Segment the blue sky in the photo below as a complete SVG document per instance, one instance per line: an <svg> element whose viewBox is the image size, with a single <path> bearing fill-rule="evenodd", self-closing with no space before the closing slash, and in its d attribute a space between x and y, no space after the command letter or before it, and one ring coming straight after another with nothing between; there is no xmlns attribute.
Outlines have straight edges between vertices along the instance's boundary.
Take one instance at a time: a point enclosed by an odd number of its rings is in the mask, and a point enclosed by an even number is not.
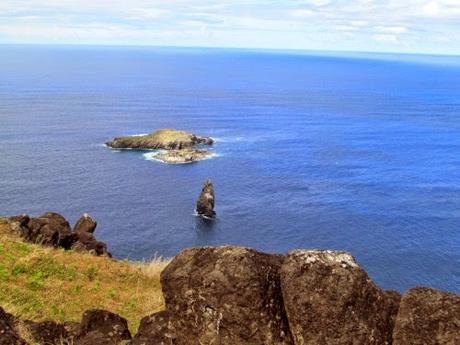
<svg viewBox="0 0 460 345"><path fill-rule="evenodd" d="M211 1L207 0L160 0L0 0L0 43L32 43L186 46L233 47L349 51L368 51L449 54L460 54L460 0L286 0L282 1L238 0Z"/></svg>

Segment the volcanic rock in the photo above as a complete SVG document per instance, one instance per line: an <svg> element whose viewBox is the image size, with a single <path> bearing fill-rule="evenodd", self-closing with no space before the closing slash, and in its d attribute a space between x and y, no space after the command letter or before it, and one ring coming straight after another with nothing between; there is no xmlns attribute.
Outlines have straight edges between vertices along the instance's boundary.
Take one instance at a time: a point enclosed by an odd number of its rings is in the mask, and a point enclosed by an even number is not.
<svg viewBox="0 0 460 345"><path fill-rule="evenodd" d="M72 245L71 249L78 251L85 251L97 256L107 256L111 257L111 254L107 251L107 247L105 243L96 240L93 234L97 226L97 222L89 215L85 213L85 214L81 216L74 227L74 232L77 236L78 240Z"/></svg>
<svg viewBox="0 0 460 345"><path fill-rule="evenodd" d="M103 310L89 310L84 313L81 323L79 339L83 339L93 332L97 332L104 337L109 339L113 343L117 343L123 340L131 340L131 335L128 326L127 320L120 316L111 312Z"/></svg>
<svg viewBox="0 0 460 345"><path fill-rule="evenodd" d="M98 331L92 331L78 338L71 343L71 344L76 345L117 345L118 343L112 340L106 335L105 335ZM55 345L59 345L61 344L57 344Z"/></svg>
<svg viewBox="0 0 460 345"><path fill-rule="evenodd" d="M28 345L21 337L18 333L15 327L16 325L16 320L11 314L7 313L0 307L0 345Z"/></svg>
<svg viewBox="0 0 460 345"><path fill-rule="evenodd" d="M201 193L197 201L196 208L197 215L207 218L213 218L216 214L214 210L215 202L215 197L213 185L209 178L205 183Z"/></svg>
<svg viewBox="0 0 460 345"><path fill-rule="evenodd" d="M27 215L15 216L8 218L9 228L14 232L18 234L25 240L32 243L37 243L46 246L50 246L89 252L89 253L100 256L111 256L105 243L96 240L93 234L98 223L87 214L85 214L77 221L73 232L68 222L63 216L53 212L49 212L33 219Z"/></svg>
<svg viewBox="0 0 460 345"><path fill-rule="evenodd" d="M129 345L169 345L175 343L176 335L177 331L174 327L171 321L171 314L167 311L162 311L145 317L141 320L138 332Z"/></svg>
<svg viewBox="0 0 460 345"><path fill-rule="evenodd" d="M68 333L68 331L64 325L51 321L36 322L32 321L24 321L24 324L28 331L35 341L41 344L59 344L71 338Z"/></svg>
<svg viewBox="0 0 460 345"><path fill-rule="evenodd" d="M89 214L85 213L80 218L77 222L74 227L74 232L79 233L84 232L93 234L97 226L97 223Z"/></svg>
<svg viewBox="0 0 460 345"><path fill-rule="evenodd" d="M213 155L209 151L205 150L190 148L185 149L177 150L171 150L154 155L154 159L159 160L165 163L172 164L184 164L191 163L205 159Z"/></svg>
<svg viewBox="0 0 460 345"><path fill-rule="evenodd" d="M326 344L331 345L378 345L391 344L395 316L397 312L400 297L396 292L387 293L376 286L359 266L351 255L345 252L299 250L290 252L286 258L281 268L281 284L285 307L295 344L304 345Z"/></svg>
<svg viewBox="0 0 460 345"><path fill-rule="evenodd" d="M29 230L25 235L26 240L34 243L38 243L46 246L61 247L68 249L70 246L76 239L67 220L62 216L53 212L48 212L36 218L31 218L27 224Z"/></svg>
<svg viewBox="0 0 460 345"><path fill-rule="evenodd" d="M415 288L409 290L403 295L396 320L396 324L393 335L393 345L460 345L460 296L453 294L428 288Z"/></svg>
<svg viewBox="0 0 460 345"><path fill-rule="evenodd" d="M207 145L213 145L213 139L209 137L201 137L194 134L183 131L180 131L172 129L162 129L149 134L138 136L130 136L116 137L112 140L106 143L107 146L118 149L155 149L178 150L186 148L191 148L198 144Z"/></svg>
<svg viewBox="0 0 460 345"><path fill-rule="evenodd" d="M284 345L293 344L284 311L279 276L279 271L283 256L260 253L251 249L236 247L205 247L187 249L177 255L161 274L161 281L167 310L170 314L168 332L175 330L176 334L171 334L178 345L214 344L227 345L243 344L252 345ZM165 328L164 324L159 328Z"/></svg>

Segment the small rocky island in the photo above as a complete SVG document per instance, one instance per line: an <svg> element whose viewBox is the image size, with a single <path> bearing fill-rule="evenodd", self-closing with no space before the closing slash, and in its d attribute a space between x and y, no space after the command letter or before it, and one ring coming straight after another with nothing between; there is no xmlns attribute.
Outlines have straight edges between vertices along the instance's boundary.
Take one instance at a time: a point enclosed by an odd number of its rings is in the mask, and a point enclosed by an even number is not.
<svg viewBox="0 0 460 345"><path fill-rule="evenodd" d="M188 132L171 129L161 129L149 134L137 136L128 136L116 137L112 140L106 143L108 147L116 149L151 150L166 150L163 152L159 152L154 158L163 162L171 164L179 164L190 163L208 158L213 154L206 149L200 146L211 146L214 142L213 138L198 136Z"/></svg>
<svg viewBox="0 0 460 345"><path fill-rule="evenodd" d="M211 219L215 217L216 213L214 210L215 202L215 195L213 185L210 179L207 179L204 185L201 193L197 201L196 207L196 211L199 216L206 219Z"/></svg>

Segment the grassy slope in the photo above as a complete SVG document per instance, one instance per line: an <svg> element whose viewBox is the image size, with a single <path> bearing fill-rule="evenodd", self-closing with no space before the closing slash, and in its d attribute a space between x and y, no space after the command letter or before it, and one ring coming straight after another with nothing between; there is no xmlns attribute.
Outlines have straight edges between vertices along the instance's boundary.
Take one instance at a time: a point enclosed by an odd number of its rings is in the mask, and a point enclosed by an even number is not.
<svg viewBox="0 0 460 345"><path fill-rule="evenodd" d="M186 132L172 129L161 129L149 134L140 136L128 136L120 137L120 139L128 141L135 143L136 142L142 142L149 141L157 143L166 146L173 142L190 142L190 134Z"/></svg>
<svg viewBox="0 0 460 345"><path fill-rule="evenodd" d="M10 233L8 224L0 218L0 305L6 310L22 319L68 321L80 321L82 315L85 310L97 308L109 310L123 316L128 320L132 331L136 330L142 317L163 309L164 305L160 283L160 273L167 263L160 260L148 263L138 263L112 260L75 252L43 247L37 245L25 243Z"/></svg>

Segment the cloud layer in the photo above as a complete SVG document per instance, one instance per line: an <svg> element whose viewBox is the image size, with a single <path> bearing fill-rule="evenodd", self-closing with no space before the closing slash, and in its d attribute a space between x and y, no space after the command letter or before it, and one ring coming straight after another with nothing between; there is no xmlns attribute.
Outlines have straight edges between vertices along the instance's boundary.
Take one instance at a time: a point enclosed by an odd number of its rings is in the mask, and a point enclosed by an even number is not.
<svg viewBox="0 0 460 345"><path fill-rule="evenodd" d="M281 1L259 0L222 0L218 1L202 0L122 0L1 0L0 5L0 43L56 43L209 46L294 49L346 50L412 52L460 54L460 0L285 0Z"/></svg>

